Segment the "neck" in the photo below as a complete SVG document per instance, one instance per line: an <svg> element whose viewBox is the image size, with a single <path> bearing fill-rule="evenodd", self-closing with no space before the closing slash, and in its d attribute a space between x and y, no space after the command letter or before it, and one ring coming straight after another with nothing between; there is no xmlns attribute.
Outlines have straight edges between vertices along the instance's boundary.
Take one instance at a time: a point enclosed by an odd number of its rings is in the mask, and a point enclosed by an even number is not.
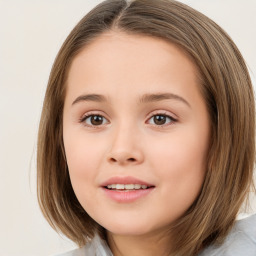
<svg viewBox="0 0 256 256"><path fill-rule="evenodd" d="M138 256L153 256L158 255L165 256L170 255L171 249L171 240L170 235L165 232L160 233L156 234L138 235L119 235L107 232L107 237L108 243L112 252L114 256L131 256L129 255Z"/></svg>

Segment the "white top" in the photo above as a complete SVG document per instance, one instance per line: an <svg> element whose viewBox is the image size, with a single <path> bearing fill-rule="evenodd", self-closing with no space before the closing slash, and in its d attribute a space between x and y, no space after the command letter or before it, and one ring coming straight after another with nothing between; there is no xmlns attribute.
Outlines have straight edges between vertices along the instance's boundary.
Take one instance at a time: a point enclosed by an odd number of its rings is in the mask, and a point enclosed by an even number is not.
<svg viewBox="0 0 256 256"><path fill-rule="evenodd" d="M241 220L237 221L235 225L229 234L226 238L223 244L219 246L211 246L203 250L198 256L256 256L256 214ZM55 255L58 256L113 256L110 250L105 241L101 240L98 235L93 240L85 246L79 249L74 250L63 254Z"/></svg>

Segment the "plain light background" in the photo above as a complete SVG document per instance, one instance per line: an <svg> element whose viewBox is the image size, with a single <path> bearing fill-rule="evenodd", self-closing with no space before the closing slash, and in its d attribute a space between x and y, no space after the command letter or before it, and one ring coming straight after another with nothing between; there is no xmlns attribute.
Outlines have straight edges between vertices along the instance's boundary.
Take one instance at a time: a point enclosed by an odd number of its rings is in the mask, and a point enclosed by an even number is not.
<svg viewBox="0 0 256 256"><path fill-rule="evenodd" d="M37 132L42 104L50 69L58 50L68 34L77 22L92 8L101 1L95 0L0 0L0 118L1 122L0 129L0 256L42 256L64 251L74 248L74 244L66 239L62 238L53 231L43 218L36 201L36 148ZM228 32L242 52L250 70L255 86L256 64L256 0L182 0L187 4L202 12L211 18ZM256 203L254 198L253 207L256 212Z"/></svg>

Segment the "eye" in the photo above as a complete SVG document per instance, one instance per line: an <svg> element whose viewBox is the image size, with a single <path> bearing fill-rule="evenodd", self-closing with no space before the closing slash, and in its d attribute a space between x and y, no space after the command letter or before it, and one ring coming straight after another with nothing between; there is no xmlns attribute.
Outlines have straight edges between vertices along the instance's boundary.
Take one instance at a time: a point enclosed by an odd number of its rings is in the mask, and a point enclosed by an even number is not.
<svg viewBox="0 0 256 256"><path fill-rule="evenodd" d="M84 123L89 126L98 126L103 125L107 123L108 123L107 119L101 115L91 114L93 115L88 115L83 117L81 120L82 123Z"/></svg>
<svg viewBox="0 0 256 256"><path fill-rule="evenodd" d="M170 116L165 114L155 114L157 115L153 115L149 120L149 124L158 125L156 126L161 126L172 123L173 122L177 121L177 120Z"/></svg>

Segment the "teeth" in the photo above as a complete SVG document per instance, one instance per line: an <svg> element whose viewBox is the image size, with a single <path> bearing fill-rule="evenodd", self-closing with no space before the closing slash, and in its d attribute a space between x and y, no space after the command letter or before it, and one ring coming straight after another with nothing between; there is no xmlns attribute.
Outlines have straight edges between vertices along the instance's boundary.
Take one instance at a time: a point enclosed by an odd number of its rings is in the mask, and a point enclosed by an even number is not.
<svg viewBox="0 0 256 256"><path fill-rule="evenodd" d="M137 184L135 184L135 189L140 189L141 187L141 185Z"/></svg>
<svg viewBox="0 0 256 256"><path fill-rule="evenodd" d="M125 189L134 189L134 185L132 184L128 184L124 185Z"/></svg>
<svg viewBox="0 0 256 256"><path fill-rule="evenodd" d="M124 189L125 185L123 184L116 184L116 189Z"/></svg>
<svg viewBox="0 0 256 256"><path fill-rule="evenodd" d="M145 185L135 184L111 184L107 185L108 190L109 189L124 190L135 190L133 189L137 190L143 188L141 189L145 189L149 188Z"/></svg>

